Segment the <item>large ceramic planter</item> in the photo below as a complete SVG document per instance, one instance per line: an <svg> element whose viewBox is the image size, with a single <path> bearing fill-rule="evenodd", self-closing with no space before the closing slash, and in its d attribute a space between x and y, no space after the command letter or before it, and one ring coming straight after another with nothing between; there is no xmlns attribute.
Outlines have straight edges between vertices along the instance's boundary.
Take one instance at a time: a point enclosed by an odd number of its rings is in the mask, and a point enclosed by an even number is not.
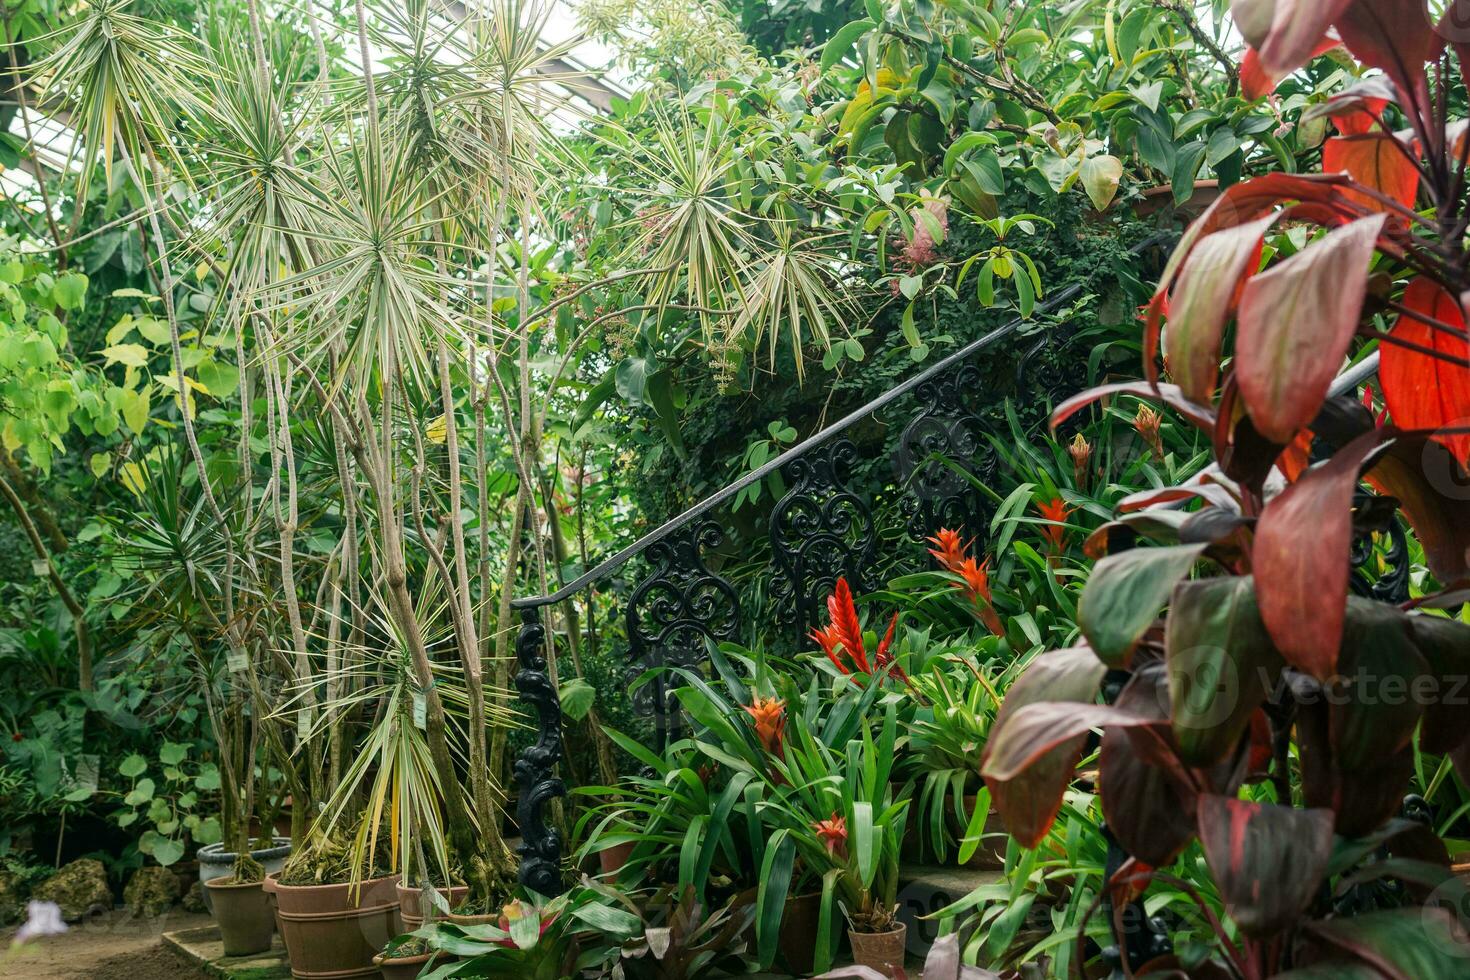
<svg viewBox="0 0 1470 980"><path fill-rule="evenodd" d="M404 932L411 932L420 927L425 919L422 904L423 894L421 889L407 887L400 881L395 885L397 897L400 904L400 914ZM469 886L457 885L444 889L438 889L451 909L464 900L469 895ZM435 918L442 919L440 915Z"/></svg>
<svg viewBox="0 0 1470 980"><path fill-rule="evenodd" d="M820 920L821 892L788 898L785 904L778 933L777 946L782 960L795 976L810 976L814 970L815 952L815 940Z"/></svg>
<svg viewBox="0 0 1470 980"><path fill-rule="evenodd" d="M636 846L637 841L629 841L598 851L598 857L601 874L606 877L615 876L629 860Z"/></svg>
<svg viewBox="0 0 1470 980"><path fill-rule="evenodd" d="M196 855L198 863L198 878L202 886L215 878L231 876L237 853L226 851L224 843L214 843L200 848ZM254 849L249 852L254 859L261 863L267 875L281 871L291 851L290 837L273 837L273 847ZM208 908L213 911L212 898L209 889L204 888L204 900Z"/></svg>
<svg viewBox="0 0 1470 980"><path fill-rule="evenodd" d="M223 942L224 952L227 956L244 956L265 952L271 947L275 924L273 911L263 882L233 883L227 875L207 881L204 886L205 894L212 897L212 904Z"/></svg>
<svg viewBox="0 0 1470 980"><path fill-rule="evenodd" d="M374 958L374 963L384 980L415 980L433 960L436 965L442 962L447 962L450 958L439 952L433 952L404 957L385 958L380 954Z"/></svg>
<svg viewBox="0 0 1470 980"><path fill-rule="evenodd" d="M1136 218L1146 219L1162 213L1189 220L1206 210L1220 195L1221 189L1217 180L1209 179L1195 181L1191 196L1182 203L1175 204L1172 186L1168 185L1144 190L1140 199L1134 202L1133 207Z"/></svg>
<svg viewBox="0 0 1470 980"><path fill-rule="evenodd" d="M292 976L300 980L344 980L356 977L370 978L380 975L373 959L388 941L402 932L395 876L362 881L356 889L348 884L331 884L296 886L283 884L269 875L266 887L274 895L278 928L287 950Z"/></svg>
<svg viewBox="0 0 1470 980"><path fill-rule="evenodd" d="M907 925L900 923L895 929L881 933L862 933L849 930L848 935L856 965L870 968L888 977L895 977L903 966Z"/></svg>

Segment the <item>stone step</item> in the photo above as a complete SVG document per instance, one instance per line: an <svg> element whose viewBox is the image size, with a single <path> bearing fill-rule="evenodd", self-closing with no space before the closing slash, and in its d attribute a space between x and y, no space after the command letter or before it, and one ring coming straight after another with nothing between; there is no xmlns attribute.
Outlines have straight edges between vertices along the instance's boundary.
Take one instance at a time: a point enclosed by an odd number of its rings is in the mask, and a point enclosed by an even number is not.
<svg viewBox="0 0 1470 980"><path fill-rule="evenodd" d="M266 952L252 956L226 957L218 925L212 925L162 934L163 943L184 960L195 965L208 975L225 980L284 980L291 977L285 950L278 935L274 937L272 948Z"/></svg>
<svg viewBox="0 0 1470 980"><path fill-rule="evenodd" d="M929 947L939 934L939 921L923 919L964 898L978 887L1006 881L1005 872L1001 869L905 864L900 866L898 899L900 920L908 926L906 945L910 959L921 962Z"/></svg>

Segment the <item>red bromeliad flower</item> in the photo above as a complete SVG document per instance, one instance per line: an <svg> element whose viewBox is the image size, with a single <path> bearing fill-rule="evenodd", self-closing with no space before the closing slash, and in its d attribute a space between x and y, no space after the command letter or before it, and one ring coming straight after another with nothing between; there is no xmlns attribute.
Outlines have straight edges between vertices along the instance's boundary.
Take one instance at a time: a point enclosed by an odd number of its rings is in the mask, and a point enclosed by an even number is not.
<svg viewBox="0 0 1470 980"><path fill-rule="evenodd" d="M1041 532L1054 555L1061 553L1068 529L1062 526L1076 509L1069 506L1060 498L1054 498L1049 501L1036 503L1037 509L1045 519L1057 523L1041 526Z"/></svg>
<svg viewBox="0 0 1470 980"><path fill-rule="evenodd" d="M841 816L834 811L830 819L813 822L812 827L818 837L822 839L829 854L841 860L846 860L848 832L845 817Z"/></svg>
<svg viewBox="0 0 1470 980"><path fill-rule="evenodd" d="M982 563L978 563L967 553L974 541L962 544L962 535L958 530L940 529L936 534L926 539L937 546L929 551L945 570L957 575L963 580L963 584L956 584L956 588L963 589L968 599L976 606L982 621L991 632L998 636L1004 635L1004 627L993 606L991 589L988 577L989 557Z"/></svg>
<svg viewBox="0 0 1470 980"><path fill-rule="evenodd" d="M785 704L783 700L772 698L764 699L756 697L751 705L743 706L745 711L751 716L758 737L764 749L770 754L778 757L782 755L786 723Z"/></svg>
<svg viewBox="0 0 1470 980"><path fill-rule="evenodd" d="M514 922L526 917L539 914L535 907L519 899L511 902L504 906L499 917L498 926L502 931L509 933ZM538 935L543 935L551 924L557 919L555 913L540 917ZM509 938L498 941L498 945L508 948L518 948L514 940Z"/></svg>
<svg viewBox="0 0 1470 980"><path fill-rule="evenodd" d="M890 653L898 615L894 614L875 653L873 661L869 661L863 638L862 630L850 588L844 577L837 579L832 595L827 600L830 623L826 628L814 628L810 637L817 642L831 662L845 675L851 677L856 673L874 674L883 670L893 664L892 672L906 683L908 679L902 668L893 663Z"/></svg>

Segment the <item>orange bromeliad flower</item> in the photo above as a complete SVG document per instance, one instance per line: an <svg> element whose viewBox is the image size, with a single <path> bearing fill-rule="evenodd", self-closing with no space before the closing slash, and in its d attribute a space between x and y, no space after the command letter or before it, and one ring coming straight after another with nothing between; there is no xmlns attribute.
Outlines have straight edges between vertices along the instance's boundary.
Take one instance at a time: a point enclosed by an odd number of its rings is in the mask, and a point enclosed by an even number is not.
<svg viewBox="0 0 1470 980"><path fill-rule="evenodd" d="M834 811L829 819L817 821L812 824L812 828L825 845L828 853L841 860L845 860L847 856L847 846L848 833L845 817L841 816Z"/></svg>
<svg viewBox="0 0 1470 980"><path fill-rule="evenodd" d="M782 753L786 723L785 704L783 700L772 698L763 699L758 697L751 704L743 707L753 720L756 733L764 749L772 755L780 757Z"/></svg>
<svg viewBox="0 0 1470 980"><path fill-rule="evenodd" d="M840 577L827 601L830 620L828 627L812 629L811 638L821 647L828 658L841 672L857 681L853 675L859 672L869 674L881 672L893 663L890 651L899 614L894 614L872 660L868 659L861 627L850 588L844 577ZM907 677L902 669L894 663L892 672L907 683Z"/></svg>
<svg viewBox="0 0 1470 980"><path fill-rule="evenodd" d="M1080 431L1068 448L1068 452L1072 459L1074 472L1074 483L1079 489L1084 487L1087 481L1089 464L1093 448Z"/></svg>
<svg viewBox="0 0 1470 980"><path fill-rule="evenodd" d="M1160 433L1162 415L1147 405L1140 404L1133 423L1135 429L1144 439L1156 455L1161 459L1165 456Z"/></svg>
<svg viewBox="0 0 1470 980"><path fill-rule="evenodd" d="M1040 527L1041 533L1047 542L1053 554L1060 554L1066 537L1067 529L1062 526L1076 509L1069 506L1060 498L1054 498L1049 501L1036 503L1037 509L1045 519L1056 523Z"/></svg>
<svg viewBox="0 0 1470 980"><path fill-rule="evenodd" d="M959 576L964 582L955 586L965 591L967 598L976 606L982 621L991 632L998 636L1004 635L1004 628L993 606L991 589L988 578L989 557L982 563L978 563L968 553L973 541L962 543L962 535L958 530L940 529L935 535L926 539L937 546L929 551L944 569Z"/></svg>

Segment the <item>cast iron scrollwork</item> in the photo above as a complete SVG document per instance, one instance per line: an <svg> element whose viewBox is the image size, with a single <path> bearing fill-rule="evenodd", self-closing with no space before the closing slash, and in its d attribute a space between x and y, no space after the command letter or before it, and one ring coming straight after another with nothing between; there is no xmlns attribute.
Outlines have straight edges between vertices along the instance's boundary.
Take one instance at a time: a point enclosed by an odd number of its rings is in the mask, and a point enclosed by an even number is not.
<svg viewBox="0 0 1470 980"><path fill-rule="evenodd" d="M1395 512L1397 503L1390 498L1376 497L1360 492L1354 501L1360 512L1368 501L1383 502L1386 512L1373 528L1364 530L1352 543L1350 590L1357 596L1397 604L1405 603L1410 597L1410 578L1411 566L1407 536L1402 523Z"/></svg>
<svg viewBox="0 0 1470 980"><path fill-rule="evenodd" d="M903 503L909 533L918 541L942 528L964 529L974 536L988 526L991 515L982 494L974 488L971 477L985 480L994 476L997 460L993 449L983 436L984 421L972 410L966 395L979 390L984 382L980 366L966 361L953 371L919 385L915 392L921 408L902 430L895 459L899 484L907 490Z"/></svg>
<svg viewBox="0 0 1470 980"><path fill-rule="evenodd" d="M706 641L720 642L734 639L740 624L740 601L734 588L706 565L702 553L722 543L724 533L714 521L705 517L652 544L646 552L654 570L634 588L625 611L629 650L629 681L652 668L674 666L698 669L704 661ZM653 713L658 734L667 740L676 739L679 726L678 714L669 701L669 690L663 675L657 675L634 692L634 706Z"/></svg>
<svg viewBox="0 0 1470 980"><path fill-rule="evenodd" d="M785 469L791 488L772 509L769 532L775 569L770 592L786 620L794 623L801 637L817 622L826 597L839 577L845 577L855 594L870 591L868 576L874 562L876 544L874 522L867 504L846 486L857 451L850 439L836 439L791 462Z"/></svg>
<svg viewBox="0 0 1470 980"><path fill-rule="evenodd" d="M513 768L519 791L517 821L523 838L517 849L521 859L517 877L521 885L543 896L556 896L565 890L561 866L562 841L557 830L546 821L546 806L552 799L566 795L566 787L554 771L562 756L560 703L557 691L549 675L542 651L545 636L538 608L522 609L522 622L516 642L518 670L515 680L517 691L535 710L537 721L537 739L522 751Z"/></svg>

